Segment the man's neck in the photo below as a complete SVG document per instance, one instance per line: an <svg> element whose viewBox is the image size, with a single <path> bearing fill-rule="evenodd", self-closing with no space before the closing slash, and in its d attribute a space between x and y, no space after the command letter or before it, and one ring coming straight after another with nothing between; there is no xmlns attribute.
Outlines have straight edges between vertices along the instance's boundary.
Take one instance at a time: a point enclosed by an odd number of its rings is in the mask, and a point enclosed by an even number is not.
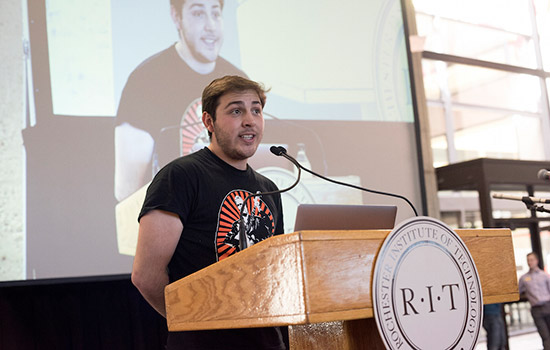
<svg viewBox="0 0 550 350"><path fill-rule="evenodd" d="M248 161L247 159L241 160L235 160L231 159L225 155L222 151L217 148L210 143L208 147L209 150L220 159L229 165L239 170L246 170L248 166Z"/></svg>
<svg viewBox="0 0 550 350"><path fill-rule="evenodd" d="M177 52L179 56L189 67L195 71L200 74L209 74L215 69L216 61L210 62L203 62L199 61L193 56L188 47L179 40L175 46Z"/></svg>

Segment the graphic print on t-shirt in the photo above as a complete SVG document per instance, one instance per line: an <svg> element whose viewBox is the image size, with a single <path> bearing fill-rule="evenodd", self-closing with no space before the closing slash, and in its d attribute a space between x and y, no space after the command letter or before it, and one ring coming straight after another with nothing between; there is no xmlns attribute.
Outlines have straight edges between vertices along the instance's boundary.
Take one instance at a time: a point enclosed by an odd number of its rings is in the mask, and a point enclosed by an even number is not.
<svg viewBox="0 0 550 350"><path fill-rule="evenodd" d="M186 109L182 117L180 125L181 132L180 137L181 150L180 155L183 156L191 153L196 150L192 149L198 144L202 142L205 146L209 141L207 132L201 120L202 112L202 103L200 97L191 102L191 103Z"/></svg>
<svg viewBox="0 0 550 350"><path fill-rule="evenodd" d="M272 236L275 230L275 225L273 215L266 203L258 196L249 198L244 209L243 202L251 192L243 190L234 190L225 197L220 209L218 223L216 242L217 250L217 261L222 260L233 254L239 250L239 218L241 207L243 211L243 217L246 229L246 237L250 246Z"/></svg>

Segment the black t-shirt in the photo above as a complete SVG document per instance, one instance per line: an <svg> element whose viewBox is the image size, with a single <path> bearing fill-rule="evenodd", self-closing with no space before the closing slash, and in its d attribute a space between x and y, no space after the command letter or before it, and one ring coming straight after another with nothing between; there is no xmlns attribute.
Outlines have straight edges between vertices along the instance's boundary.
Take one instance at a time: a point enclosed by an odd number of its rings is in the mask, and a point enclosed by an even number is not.
<svg viewBox="0 0 550 350"><path fill-rule="evenodd" d="M152 56L140 64L130 75L122 93L117 113L116 124L119 125L126 122L137 128L147 131L153 138L155 142L155 149L160 167L183 154L187 154L188 148L185 153L181 150L192 145L193 140L202 129L201 115L195 115L193 106L200 102L203 89L214 79L227 75L237 75L247 77L243 72L221 57L217 58L215 68L210 74L199 74L189 67L179 56L174 44L166 49ZM189 111L190 115L185 115L185 111Z"/></svg>
<svg viewBox="0 0 550 350"><path fill-rule="evenodd" d="M247 194L272 191L278 189L275 184L249 167L243 171L234 168L213 154L207 147L187 156L176 159L160 170L149 186L139 219L150 210L158 209L178 214L184 227L175 252L169 264L169 279L173 282L231 255L238 251L238 238L236 234L239 206ZM168 349L177 349L176 344L184 349L284 349L279 328L253 328L249 329L182 332L171 332L169 336ZM283 232L283 221L280 195L255 197L249 201L245 210L249 245Z"/></svg>
<svg viewBox="0 0 550 350"><path fill-rule="evenodd" d="M169 267L170 283L175 281L235 253L238 249L238 237L236 233L239 205L249 193L272 191L278 189L274 183L248 166L243 172L231 166L212 153L207 147L187 156L178 158L160 170L149 187L139 218L151 210L158 209L175 213L179 216L184 228ZM275 234L284 233L280 195L250 198L244 217L247 221L249 245L265 239Z"/></svg>

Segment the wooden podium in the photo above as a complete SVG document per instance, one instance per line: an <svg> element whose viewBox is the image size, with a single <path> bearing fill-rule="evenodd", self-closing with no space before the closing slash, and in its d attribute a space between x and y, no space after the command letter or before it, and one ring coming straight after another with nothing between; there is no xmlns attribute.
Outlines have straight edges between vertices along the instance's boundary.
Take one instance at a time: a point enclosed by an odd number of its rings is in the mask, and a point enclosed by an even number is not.
<svg viewBox="0 0 550 350"><path fill-rule="evenodd" d="M210 266L167 286L165 290L168 328L173 331L280 326L289 325L289 336L291 349L378 349L385 349L377 330L373 315L371 284L374 266L379 249L390 230L362 230L358 231L302 231L270 238L224 260ZM514 301L519 299L511 232L507 229L456 230L467 246L476 264L481 282L485 304Z"/></svg>

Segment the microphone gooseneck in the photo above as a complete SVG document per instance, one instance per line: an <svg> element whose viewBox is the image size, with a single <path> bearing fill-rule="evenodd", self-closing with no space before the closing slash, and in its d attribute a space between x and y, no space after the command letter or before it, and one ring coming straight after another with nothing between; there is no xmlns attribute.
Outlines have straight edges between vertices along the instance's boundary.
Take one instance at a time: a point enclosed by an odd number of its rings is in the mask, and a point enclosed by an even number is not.
<svg viewBox="0 0 550 350"><path fill-rule="evenodd" d="M509 195L496 193L491 196L494 198L499 199L503 199L521 201L525 204L528 210L550 213L550 210L543 207L535 204L536 203L541 203L548 204L550 203L550 199L539 198L528 196L523 196Z"/></svg>
<svg viewBox="0 0 550 350"><path fill-rule="evenodd" d="M282 156L286 158L295 164L298 168L327 181L337 184L368 192L376 194L390 196L404 200L412 209L415 215L418 216L417 210L411 202L405 197L401 195L381 191L373 190L334 180L319 174L311 170L304 167L297 161L292 157L287 154L287 150L281 146L272 146L270 149L275 155Z"/></svg>
<svg viewBox="0 0 550 350"><path fill-rule="evenodd" d="M492 197L498 199L503 199L521 201L528 205L532 205L535 203L539 203L550 204L550 199L544 198L540 198L528 196L523 196L511 195L495 193Z"/></svg>
<svg viewBox="0 0 550 350"><path fill-rule="evenodd" d="M301 175L301 169L299 163L295 160L287 155L286 154L286 149L283 147L277 146L272 146L270 149L271 152L278 156L282 156L290 160L298 169L298 175L296 181L290 186L285 189L267 192L260 192L248 195L244 198L243 203L239 211L239 252L247 248L248 244L246 234L246 224L244 220L243 214L246 209L247 202L254 197L258 196L279 194L288 191L292 189L299 183Z"/></svg>

